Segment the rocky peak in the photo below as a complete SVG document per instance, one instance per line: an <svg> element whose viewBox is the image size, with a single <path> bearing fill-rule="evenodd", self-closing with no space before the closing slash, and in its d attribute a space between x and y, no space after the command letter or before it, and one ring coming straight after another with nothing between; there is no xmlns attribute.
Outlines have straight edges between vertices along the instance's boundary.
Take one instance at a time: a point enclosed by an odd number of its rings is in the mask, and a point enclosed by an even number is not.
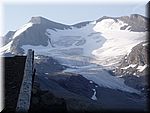
<svg viewBox="0 0 150 113"><path fill-rule="evenodd" d="M147 18L141 15L137 14L132 14L129 16L124 16L117 18L124 22L128 24L128 26L125 26L121 29L125 29L129 26L131 26L130 29L131 31L138 32L143 32L147 31L147 25L146 27L147 22Z"/></svg>
<svg viewBox="0 0 150 113"><path fill-rule="evenodd" d="M28 22L32 22L34 24L41 24L42 23L43 24L51 21L47 19L40 16L34 16L36 17L31 17L31 20Z"/></svg>

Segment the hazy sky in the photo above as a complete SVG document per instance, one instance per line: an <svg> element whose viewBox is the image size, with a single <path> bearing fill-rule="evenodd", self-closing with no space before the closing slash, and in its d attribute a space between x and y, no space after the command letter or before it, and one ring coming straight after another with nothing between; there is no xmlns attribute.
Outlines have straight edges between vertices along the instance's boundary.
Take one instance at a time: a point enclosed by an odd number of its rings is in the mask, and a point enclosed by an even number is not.
<svg viewBox="0 0 150 113"><path fill-rule="evenodd" d="M67 24L74 24L82 21L91 20L95 20L103 16L122 16L129 15L135 13L140 14L145 16L145 12L146 8L145 7L146 3L142 2L144 3L129 3L123 4L125 3L113 4L95 4L97 3L89 4L64 4L66 3L62 4L5 4L4 7L4 34L11 30L16 30L29 21L31 17L36 16L42 16L48 19L53 21L62 23Z"/></svg>

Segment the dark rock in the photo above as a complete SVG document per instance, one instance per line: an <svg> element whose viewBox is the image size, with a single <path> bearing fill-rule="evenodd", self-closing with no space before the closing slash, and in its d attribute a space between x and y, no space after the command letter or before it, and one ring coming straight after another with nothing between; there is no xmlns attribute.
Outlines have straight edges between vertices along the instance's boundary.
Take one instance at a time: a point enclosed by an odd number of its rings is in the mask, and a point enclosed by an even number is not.
<svg viewBox="0 0 150 113"><path fill-rule="evenodd" d="M67 112L66 103L64 99L63 98L59 98L55 96L50 92L48 91L44 91L40 90L40 88L36 86L35 87L34 85L33 90L37 90L37 92L36 93L32 93L31 103L30 108L30 112L45 112L43 111L48 112L56 112L60 113Z"/></svg>

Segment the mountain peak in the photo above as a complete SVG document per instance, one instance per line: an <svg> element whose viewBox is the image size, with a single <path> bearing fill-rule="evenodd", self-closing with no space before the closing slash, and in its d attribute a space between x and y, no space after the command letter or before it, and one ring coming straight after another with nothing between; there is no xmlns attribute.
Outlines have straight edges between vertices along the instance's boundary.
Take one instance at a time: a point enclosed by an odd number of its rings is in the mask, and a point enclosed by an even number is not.
<svg viewBox="0 0 150 113"><path fill-rule="evenodd" d="M43 17L39 16L34 16L36 17L31 17L30 23L31 22L34 24L40 24L44 22L45 24L45 21L49 21L49 20Z"/></svg>
<svg viewBox="0 0 150 113"><path fill-rule="evenodd" d="M136 18L141 17L145 17L139 14L131 14L130 17Z"/></svg>

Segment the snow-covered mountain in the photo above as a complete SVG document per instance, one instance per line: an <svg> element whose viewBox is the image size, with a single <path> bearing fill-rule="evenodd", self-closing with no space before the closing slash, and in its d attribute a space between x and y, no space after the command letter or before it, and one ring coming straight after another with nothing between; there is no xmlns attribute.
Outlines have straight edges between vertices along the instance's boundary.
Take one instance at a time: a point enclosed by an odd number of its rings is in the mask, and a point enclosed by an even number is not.
<svg viewBox="0 0 150 113"><path fill-rule="evenodd" d="M64 91L65 87L65 93L72 95L72 92L80 95L84 96L89 99L100 102L105 96L100 93L101 87L104 91L103 93L110 96L109 92L113 92L116 97L113 101L119 102L115 106L116 108L121 100L117 98L118 92L121 98L126 98L126 100L122 100L122 103L126 103L126 107L128 104L128 94L135 95L133 94L141 95L141 90L126 83L126 79L118 77L122 75L119 69L123 69L137 65L136 70L136 75L140 70L142 74L143 68L139 66L147 66L147 63L144 65L139 64L141 53L137 52L133 53L133 50L139 51L142 50L135 49L137 45L146 42L147 26L147 18L137 14L133 14L129 16L115 17L109 17L105 16L93 21L82 22L74 25L66 25L51 21L42 17L32 17L30 21L17 30L15 31L9 32L3 37L4 43L0 50L1 55L25 55L28 49L33 49L35 52L35 63L38 71L37 73L41 81L40 81L45 89L45 84L49 80L55 81L54 85L61 87L60 89ZM116 76L113 76L106 70L115 70L115 74L120 74ZM57 70L61 71L54 77L48 75L54 74L53 69L57 72ZM133 64L132 57L136 53L137 58ZM67 75L72 72L71 77L65 78L67 77L63 75ZM107 101L103 100L104 104L106 101L109 107L108 100L105 98ZM77 82L80 88L75 86L76 82ZM122 63L126 62L126 58L128 59L128 63ZM86 85L88 85L89 90L86 89ZM42 74L44 78L40 78ZM85 81L86 84L81 83ZM72 91L71 88L76 89ZM46 59L52 59L50 60L44 60ZM134 75L134 71L131 73ZM50 61L57 60L54 62ZM66 85L67 84L73 84L71 85ZM62 76L57 76L60 74ZM118 66L118 70L116 69ZM140 97L138 101L141 99ZM69 93L66 92L70 91Z"/></svg>
<svg viewBox="0 0 150 113"><path fill-rule="evenodd" d="M140 15L135 14L133 15L115 18L111 17L103 17L95 21L90 21L77 24L73 25L65 25L58 23L50 21L42 17L32 17L30 21L26 24L14 32L10 33L10 32L4 37L4 41L8 38L10 40L5 41L5 45L0 50L1 53L5 53L10 52L14 54L22 54L26 53L27 49L31 48L34 49L37 54L52 56L52 55L56 57L61 55L61 56L64 61L63 57L68 58L75 60L74 58L70 58L70 56L80 56L83 62L83 59L87 60L92 59L91 63L92 62L97 63L101 65L110 65L115 64L121 60L125 54L126 54L136 45L146 39L146 18ZM83 57L86 56L86 58ZM94 61L95 58L95 62Z"/></svg>

